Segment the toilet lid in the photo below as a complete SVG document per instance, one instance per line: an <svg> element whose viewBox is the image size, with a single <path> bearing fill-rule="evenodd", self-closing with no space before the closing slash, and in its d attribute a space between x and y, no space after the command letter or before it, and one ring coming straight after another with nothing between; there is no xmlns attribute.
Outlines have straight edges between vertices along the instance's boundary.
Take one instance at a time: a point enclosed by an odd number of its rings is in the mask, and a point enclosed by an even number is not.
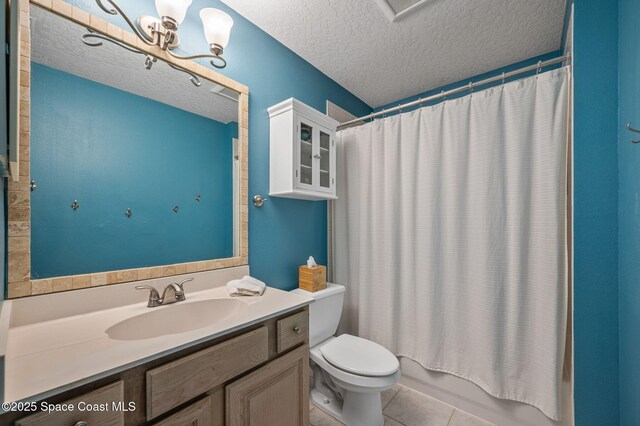
<svg viewBox="0 0 640 426"><path fill-rule="evenodd" d="M334 366L350 373L365 376L387 376L396 372L399 367L399 363L396 357L388 350L382 346L369 340L347 334L343 334L334 339L322 347L320 350L323 356L328 362Z"/></svg>

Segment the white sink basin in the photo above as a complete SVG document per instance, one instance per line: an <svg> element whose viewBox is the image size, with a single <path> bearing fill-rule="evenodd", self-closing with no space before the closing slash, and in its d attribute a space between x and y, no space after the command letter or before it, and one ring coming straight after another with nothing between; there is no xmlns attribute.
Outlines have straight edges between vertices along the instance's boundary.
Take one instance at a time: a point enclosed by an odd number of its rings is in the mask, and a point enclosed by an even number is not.
<svg viewBox="0 0 640 426"><path fill-rule="evenodd" d="M148 312L132 317L117 323L106 330L107 335L113 340L142 340L167 335L183 333L202 328L224 320L248 308L248 304L238 299L231 299L222 298L202 300L190 302L186 301L160 307L150 308Z"/></svg>

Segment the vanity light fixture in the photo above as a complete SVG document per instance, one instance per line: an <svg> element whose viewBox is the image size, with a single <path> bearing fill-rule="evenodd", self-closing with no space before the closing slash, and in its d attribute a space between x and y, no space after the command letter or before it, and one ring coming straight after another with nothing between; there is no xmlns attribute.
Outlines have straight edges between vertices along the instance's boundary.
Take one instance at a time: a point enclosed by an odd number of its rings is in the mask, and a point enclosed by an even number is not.
<svg viewBox="0 0 640 426"><path fill-rule="evenodd" d="M111 15L116 15L120 14L133 31L146 45L158 47L172 56L179 59L188 59L211 58L210 63L216 68L221 69L226 67L226 60L222 57L223 51L229 42L230 32L233 25L233 19L223 11L213 8L205 8L200 11L200 17L203 24L205 38L209 45L211 53L207 54L188 56L177 55L173 50L179 46L178 28L184 19L192 0L155 0L156 9L160 18L145 16L138 18L137 25L124 13L114 0L95 0L102 10ZM109 3L114 9L108 8L102 1Z"/></svg>

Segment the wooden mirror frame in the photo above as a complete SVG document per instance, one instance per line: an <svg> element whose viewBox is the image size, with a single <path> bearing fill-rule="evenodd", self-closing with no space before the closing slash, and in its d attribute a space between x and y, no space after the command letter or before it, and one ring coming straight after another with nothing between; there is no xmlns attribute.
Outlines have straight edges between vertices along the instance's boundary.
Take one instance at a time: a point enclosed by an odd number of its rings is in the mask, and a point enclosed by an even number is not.
<svg viewBox="0 0 640 426"><path fill-rule="evenodd" d="M15 94L10 101L10 109L14 111L14 118L10 124L10 144L9 148L10 174L8 181L7 214L8 218L7 244L8 258L8 275L7 296L12 298L171 276L244 265L248 263L248 88L212 70L193 61L176 59L155 46L151 47L139 40L134 34L61 0L12 0L12 45L19 46L19 55L14 54L18 49L12 50L11 65L14 76L11 84ZM31 270L30 139L30 4L37 6L151 55L239 93L238 112L238 149L240 172L238 220L239 228L238 252L236 257L158 266L40 279L31 279ZM18 2L19 8L13 7Z"/></svg>

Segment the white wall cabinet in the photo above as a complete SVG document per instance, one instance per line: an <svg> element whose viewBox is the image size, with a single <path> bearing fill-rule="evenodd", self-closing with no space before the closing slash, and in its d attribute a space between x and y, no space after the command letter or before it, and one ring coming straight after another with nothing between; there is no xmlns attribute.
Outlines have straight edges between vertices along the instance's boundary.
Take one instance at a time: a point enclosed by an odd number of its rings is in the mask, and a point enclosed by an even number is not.
<svg viewBox="0 0 640 426"><path fill-rule="evenodd" d="M336 129L339 123L335 120L295 99L291 98L268 109L270 120L270 196L311 200L336 199L336 163L335 140Z"/></svg>

